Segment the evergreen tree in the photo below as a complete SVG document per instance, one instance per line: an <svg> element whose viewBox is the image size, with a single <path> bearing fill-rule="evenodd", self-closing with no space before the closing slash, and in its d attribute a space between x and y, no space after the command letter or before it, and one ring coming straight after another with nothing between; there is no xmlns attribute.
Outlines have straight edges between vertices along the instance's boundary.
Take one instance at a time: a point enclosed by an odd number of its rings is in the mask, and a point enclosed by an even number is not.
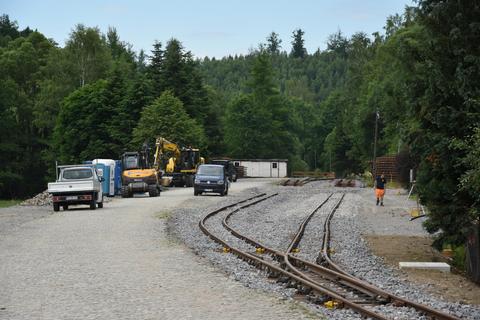
<svg viewBox="0 0 480 320"><path fill-rule="evenodd" d="M33 31L28 27L23 30L22 31L18 30L18 23L15 21L11 21L7 14L0 15L0 47L6 46L8 42L15 39L19 37L26 37L30 35Z"/></svg>
<svg viewBox="0 0 480 320"><path fill-rule="evenodd" d="M248 82L251 94L243 95L235 99L230 105L227 112L227 120L225 136L228 149L232 154L238 157L250 157L255 154L257 158L265 158L288 157L296 153L297 149L296 139L289 127L291 118L291 111L288 102L280 94L274 83L273 70L268 52L260 52L253 63L251 74L251 78Z"/></svg>
<svg viewBox="0 0 480 320"><path fill-rule="evenodd" d="M203 78L199 72L197 62L194 61L190 52L185 52L181 43L175 39L171 39L167 44L165 51L161 50L161 46L158 42L154 48L150 72L151 78L154 84L154 93L156 96L169 89L177 98L181 100L188 115L195 120L206 129L206 134L212 136L221 132L215 128L219 123L219 118L211 109L211 102L209 99L208 92L203 82ZM213 144L210 148L214 149L216 148ZM214 152L218 150L211 150Z"/></svg>
<svg viewBox="0 0 480 320"><path fill-rule="evenodd" d="M280 39L278 34L274 32L272 32L267 38L267 49L270 54L276 54L280 53L281 46L282 40Z"/></svg>
<svg viewBox="0 0 480 320"><path fill-rule="evenodd" d="M292 36L292 48L291 55L295 58L303 58L307 55L307 51L304 46L304 39L303 37L305 33L302 29L298 29L293 31Z"/></svg>
<svg viewBox="0 0 480 320"><path fill-rule="evenodd" d="M122 60L114 61L113 66L107 78L107 87L105 91L105 108L109 114L108 118L102 120L108 131L109 140L104 142L108 145L109 150L118 157L122 152L126 145L130 142L134 125L134 116L128 107L128 98L127 94L132 84L132 78L134 75L134 65L128 63Z"/></svg>
<svg viewBox="0 0 480 320"><path fill-rule="evenodd" d="M148 73L151 80L152 80L154 93L157 98L165 89L166 85L163 81L164 59L164 52L161 42L155 41L153 46L153 50L151 51L152 55L150 58L150 64L148 69Z"/></svg>
<svg viewBox="0 0 480 320"><path fill-rule="evenodd" d="M429 40L428 45L422 57L416 61L422 66L423 77L422 81L426 89L422 97L418 102L415 114L420 126L411 136L413 151L420 163L417 179L422 202L430 209L428 227L430 232L443 231L436 243L462 243L465 238L464 230L479 216L471 216L472 209L475 205L475 198L464 188L460 188L461 178L469 168L465 164L464 159L468 156L464 149L456 147L455 141L464 141L474 136L475 128L480 122L480 103L476 97L480 97L480 87L477 82L480 77L480 48L477 43L478 32L474 25L478 24L480 8L474 1L448 1L421 0L419 4L419 20L425 27Z"/></svg>

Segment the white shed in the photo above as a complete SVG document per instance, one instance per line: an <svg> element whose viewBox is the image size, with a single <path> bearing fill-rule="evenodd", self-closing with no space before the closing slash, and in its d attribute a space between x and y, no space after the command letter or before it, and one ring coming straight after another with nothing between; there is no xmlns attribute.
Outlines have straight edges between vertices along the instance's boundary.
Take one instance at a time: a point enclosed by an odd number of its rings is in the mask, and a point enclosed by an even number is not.
<svg viewBox="0 0 480 320"><path fill-rule="evenodd" d="M244 167L245 177L269 177L282 178L287 177L287 167L288 159L234 159L233 162L236 167L240 166Z"/></svg>

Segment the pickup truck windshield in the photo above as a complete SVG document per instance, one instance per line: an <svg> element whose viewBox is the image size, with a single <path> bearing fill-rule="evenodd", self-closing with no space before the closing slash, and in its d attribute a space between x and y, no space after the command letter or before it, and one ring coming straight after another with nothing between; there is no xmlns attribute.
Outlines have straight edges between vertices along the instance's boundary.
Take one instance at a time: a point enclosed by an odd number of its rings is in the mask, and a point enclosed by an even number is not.
<svg viewBox="0 0 480 320"><path fill-rule="evenodd" d="M91 169L90 168L86 168L84 169L73 169L65 170L63 173L63 178L66 179L87 179L92 178L93 174Z"/></svg>
<svg viewBox="0 0 480 320"><path fill-rule="evenodd" d="M223 167L219 166L200 166L198 170L197 174L201 175L216 176L223 176Z"/></svg>

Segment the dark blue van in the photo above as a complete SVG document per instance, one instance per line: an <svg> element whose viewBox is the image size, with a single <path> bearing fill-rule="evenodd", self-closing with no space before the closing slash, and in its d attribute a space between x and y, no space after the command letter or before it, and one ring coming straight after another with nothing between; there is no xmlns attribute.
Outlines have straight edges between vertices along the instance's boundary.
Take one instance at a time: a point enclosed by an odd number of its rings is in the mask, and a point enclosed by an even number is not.
<svg viewBox="0 0 480 320"><path fill-rule="evenodd" d="M221 197L222 196L227 195L229 187L229 181L223 165L219 165L203 164L198 167L197 172L195 176L194 183L194 195L196 196L205 192L219 193Z"/></svg>

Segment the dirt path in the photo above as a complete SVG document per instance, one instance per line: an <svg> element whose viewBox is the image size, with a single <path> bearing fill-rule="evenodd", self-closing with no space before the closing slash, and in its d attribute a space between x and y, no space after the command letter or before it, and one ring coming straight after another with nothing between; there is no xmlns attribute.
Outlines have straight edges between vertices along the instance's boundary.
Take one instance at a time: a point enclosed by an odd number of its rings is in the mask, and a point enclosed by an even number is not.
<svg viewBox="0 0 480 320"><path fill-rule="evenodd" d="M296 304L246 288L206 264L184 247L166 236L165 221L168 211L184 203L190 206L195 204L192 189L176 189L164 193L157 198L116 199L101 209L94 211L79 209L47 215L23 223L0 237L0 319L251 319L255 318L284 319L302 319L310 316ZM233 185L232 194L271 182L267 180L243 180ZM9 223L8 215L2 215L0 210L0 227ZM213 204L223 200L219 197L210 197L205 201ZM26 214L36 208L30 207L19 210Z"/></svg>

